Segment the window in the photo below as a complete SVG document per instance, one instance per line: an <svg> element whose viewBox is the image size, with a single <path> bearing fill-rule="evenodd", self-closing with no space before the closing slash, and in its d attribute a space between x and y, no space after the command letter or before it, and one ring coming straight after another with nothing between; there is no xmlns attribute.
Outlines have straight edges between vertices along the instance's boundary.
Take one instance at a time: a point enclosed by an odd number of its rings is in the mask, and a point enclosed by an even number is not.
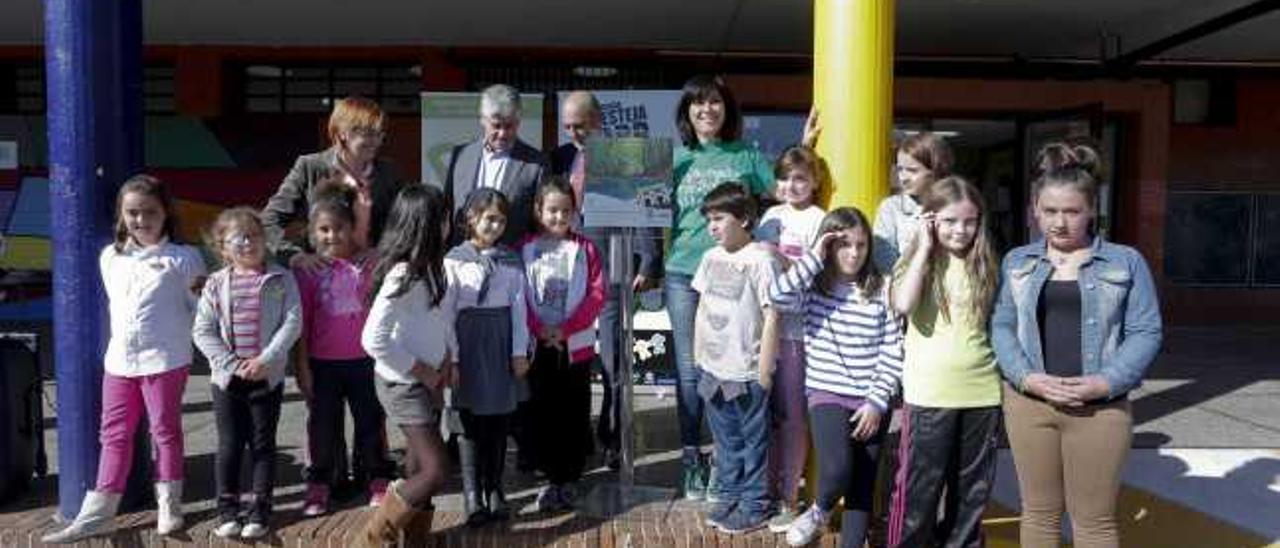
<svg viewBox="0 0 1280 548"><path fill-rule="evenodd" d="M1166 217L1165 270L1168 279L1176 285L1238 287L1280 287L1280 194L1260 192L1188 191L1171 191L1168 196Z"/></svg>
<svg viewBox="0 0 1280 548"><path fill-rule="evenodd" d="M46 77L44 64L32 63L15 66L13 72L12 103L4 105L5 109L22 114L43 114L46 110ZM171 114L176 111L175 90L175 68L171 65L149 65L143 68L143 109L146 114Z"/></svg>
<svg viewBox="0 0 1280 548"><path fill-rule="evenodd" d="M45 93L46 87L44 66L36 64L17 67L14 81L15 87L15 111L21 113L43 113L45 109Z"/></svg>
<svg viewBox="0 0 1280 548"><path fill-rule="evenodd" d="M419 94L421 87L421 69L417 66L348 66L255 64L243 68L243 107L249 113L324 113L330 110L335 99L355 95L366 97L376 101L390 114L415 113L419 112Z"/></svg>

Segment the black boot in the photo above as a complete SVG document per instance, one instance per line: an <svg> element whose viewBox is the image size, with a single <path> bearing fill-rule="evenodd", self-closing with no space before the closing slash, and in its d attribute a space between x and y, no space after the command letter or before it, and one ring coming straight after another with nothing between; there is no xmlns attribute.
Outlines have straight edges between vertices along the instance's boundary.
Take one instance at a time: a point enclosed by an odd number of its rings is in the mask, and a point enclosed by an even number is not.
<svg viewBox="0 0 1280 548"><path fill-rule="evenodd" d="M461 438L458 443L459 447L459 458L463 483L464 507L467 525L473 527L482 526L489 518L489 511L482 494L480 472L475 451L475 444L471 439Z"/></svg>
<svg viewBox="0 0 1280 548"><path fill-rule="evenodd" d="M496 521L504 521L510 518L510 512L505 499L505 495L500 485L487 491L485 498L489 509L489 518Z"/></svg>

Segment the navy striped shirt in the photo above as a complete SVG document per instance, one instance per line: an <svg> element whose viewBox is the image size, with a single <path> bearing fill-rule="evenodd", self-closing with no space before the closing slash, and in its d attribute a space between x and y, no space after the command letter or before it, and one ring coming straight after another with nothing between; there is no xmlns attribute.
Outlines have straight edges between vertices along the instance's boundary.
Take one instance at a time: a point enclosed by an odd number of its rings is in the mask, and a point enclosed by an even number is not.
<svg viewBox="0 0 1280 548"><path fill-rule="evenodd" d="M879 294L869 299L862 297L860 288L842 283L828 292L816 287L816 279L824 266L817 255L810 251L772 284L770 295L775 307L780 311L802 313L805 319L804 335L806 366L806 389L865 399L886 410L901 381L903 360L903 343L901 326L897 316L888 305L886 280Z"/></svg>

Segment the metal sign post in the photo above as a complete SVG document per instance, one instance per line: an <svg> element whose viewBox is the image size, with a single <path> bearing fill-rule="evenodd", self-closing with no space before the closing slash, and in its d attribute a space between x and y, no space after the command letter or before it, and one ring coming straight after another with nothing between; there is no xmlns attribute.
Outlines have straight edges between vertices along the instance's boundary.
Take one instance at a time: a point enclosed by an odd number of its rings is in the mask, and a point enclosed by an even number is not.
<svg viewBox="0 0 1280 548"><path fill-rule="evenodd" d="M619 228L611 231L609 237L610 257L609 270L612 284L619 288L619 334L617 347L618 371L618 380L620 384L620 423L619 427L621 462L619 473L619 482L625 493L634 485L635 448L634 431L634 390L633 317L634 311L631 281L635 277L632 256L634 230L630 228Z"/></svg>

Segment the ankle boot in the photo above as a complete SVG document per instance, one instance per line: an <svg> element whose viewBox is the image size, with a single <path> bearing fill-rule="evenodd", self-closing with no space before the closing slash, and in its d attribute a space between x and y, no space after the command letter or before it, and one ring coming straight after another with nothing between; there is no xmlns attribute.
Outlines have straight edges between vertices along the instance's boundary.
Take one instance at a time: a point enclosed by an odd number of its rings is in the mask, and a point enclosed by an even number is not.
<svg viewBox="0 0 1280 548"><path fill-rule="evenodd" d="M161 535L168 535L178 531L184 526L184 520L181 504L183 483L180 479L175 481L165 481L157 482L155 486L157 505L157 532Z"/></svg>
<svg viewBox="0 0 1280 548"><path fill-rule="evenodd" d="M486 491L485 499L489 512L490 519L497 521L503 521L509 519L510 512L505 499L505 495L500 485Z"/></svg>
<svg viewBox="0 0 1280 548"><path fill-rule="evenodd" d="M105 531L116 514L120 503L121 494L96 491L88 491L84 497L80 511L71 524L61 530L43 536L41 541L48 544L71 543Z"/></svg>
<svg viewBox="0 0 1280 548"><path fill-rule="evenodd" d="M395 544L400 541L402 533L418 512L408 505L400 495L399 488L401 482L398 480L389 486L382 503L368 520L360 537L361 546L365 548L380 548L389 543Z"/></svg>

